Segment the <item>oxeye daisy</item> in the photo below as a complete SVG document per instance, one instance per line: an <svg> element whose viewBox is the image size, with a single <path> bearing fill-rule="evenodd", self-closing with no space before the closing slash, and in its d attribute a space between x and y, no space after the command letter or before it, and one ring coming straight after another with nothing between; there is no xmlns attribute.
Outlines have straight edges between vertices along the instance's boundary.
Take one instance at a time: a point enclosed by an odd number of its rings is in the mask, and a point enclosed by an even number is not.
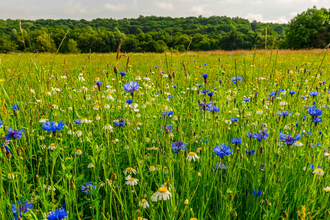
<svg viewBox="0 0 330 220"><path fill-rule="evenodd" d="M90 163L88 164L88 168L91 168L89 169L93 168L94 168L94 167L93 163Z"/></svg>
<svg viewBox="0 0 330 220"><path fill-rule="evenodd" d="M317 167L313 172L316 176L320 176L324 175L324 171L323 171L322 167Z"/></svg>
<svg viewBox="0 0 330 220"><path fill-rule="evenodd" d="M195 161L199 159L199 158L195 152L189 152L187 158L188 161L192 161L191 160Z"/></svg>
<svg viewBox="0 0 330 220"><path fill-rule="evenodd" d="M133 173L134 174L138 173L137 172L136 170L131 167L129 167L125 169L124 172L125 175Z"/></svg>
<svg viewBox="0 0 330 220"><path fill-rule="evenodd" d="M156 170L154 166L150 166L149 170L152 172Z"/></svg>
<svg viewBox="0 0 330 220"><path fill-rule="evenodd" d="M162 200L166 201L167 200L171 197L172 197L172 195L166 188L162 187L160 187L156 193L157 200Z"/></svg>
<svg viewBox="0 0 330 220"><path fill-rule="evenodd" d="M144 209L149 207L149 204L147 200L145 199L143 199L139 202L139 206L143 208L144 208Z"/></svg>
<svg viewBox="0 0 330 220"><path fill-rule="evenodd" d="M51 150L55 150L56 148L56 147L55 143L51 143L53 144L50 144L48 148Z"/></svg>
<svg viewBox="0 0 330 220"><path fill-rule="evenodd" d="M126 183L128 185L129 185L133 186L138 184L138 179L134 178L129 178Z"/></svg>
<svg viewBox="0 0 330 220"><path fill-rule="evenodd" d="M79 148L76 152L77 155L81 155L82 153L82 152Z"/></svg>

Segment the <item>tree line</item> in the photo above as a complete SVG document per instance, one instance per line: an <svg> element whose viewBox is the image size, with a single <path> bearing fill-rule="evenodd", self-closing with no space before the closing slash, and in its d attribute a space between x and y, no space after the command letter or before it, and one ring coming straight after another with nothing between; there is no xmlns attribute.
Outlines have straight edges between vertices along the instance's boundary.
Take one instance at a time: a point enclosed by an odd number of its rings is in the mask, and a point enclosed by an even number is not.
<svg viewBox="0 0 330 220"><path fill-rule="evenodd" d="M293 18L288 24L262 23L237 17L231 18L224 16L212 16L208 18L200 16L196 17L178 18L150 16L141 16L137 18L111 19L78 20L64 19L54 20L50 19L28 20L0 20L0 51L4 52L19 51L32 52L36 50L43 52L55 52L60 46L59 53L115 52L122 40L122 52L162 52L166 50L181 51L192 50L196 51L221 50L276 48L284 49L289 48L297 49L306 48L324 48L329 41L329 20L330 10L324 8L318 9L314 6Z"/></svg>

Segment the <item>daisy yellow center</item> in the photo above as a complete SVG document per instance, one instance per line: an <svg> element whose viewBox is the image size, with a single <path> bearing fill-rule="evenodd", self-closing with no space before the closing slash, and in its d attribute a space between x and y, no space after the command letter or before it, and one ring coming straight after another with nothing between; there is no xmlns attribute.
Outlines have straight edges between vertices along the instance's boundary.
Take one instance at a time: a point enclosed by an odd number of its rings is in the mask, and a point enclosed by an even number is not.
<svg viewBox="0 0 330 220"><path fill-rule="evenodd" d="M315 170L318 172L323 172L323 170L319 168Z"/></svg>
<svg viewBox="0 0 330 220"><path fill-rule="evenodd" d="M94 165L91 163L89 163L89 165Z"/></svg>
<svg viewBox="0 0 330 220"><path fill-rule="evenodd" d="M81 133L81 130L78 130L77 133Z"/></svg>
<svg viewBox="0 0 330 220"><path fill-rule="evenodd" d="M153 166L149 167L152 169L155 169L155 167Z"/></svg>
<svg viewBox="0 0 330 220"><path fill-rule="evenodd" d="M197 218L192 218L189 220L197 220Z"/></svg>
<svg viewBox="0 0 330 220"><path fill-rule="evenodd" d="M106 124L106 126L110 126L110 124Z"/></svg>
<svg viewBox="0 0 330 220"><path fill-rule="evenodd" d="M81 150L77 150L77 152L81 152Z"/></svg>
<svg viewBox="0 0 330 220"><path fill-rule="evenodd" d="M154 150L155 150L155 147L152 147L149 149Z"/></svg>
<svg viewBox="0 0 330 220"><path fill-rule="evenodd" d="M133 169L134 168L129 168L131 167L125 169L128 171L132 171Z"/></svg>
<svg viewBox="0 0 330 220"><path fill-rule="evenodd" d="M194 152L189 152L189 155L193 156L197 153Z"/></svg>
<svg viewBox="0 0 330 220"><path fill-rule="evenodd" d="M142 199L142 203L146 203L147 201L148 200Z"/></svg>
<svg viewBox="0 0 330 220"><path fill-rule="evenodd" d="M55 146L55 143L51 143L53 144L50 144L50 146Z"/></svg>
<svg viewBox="0 0 330 220"><path fill-rule="evenodd" d="M156 195L156 193L154 193L153 196L154 198Z"/></svg>
<svg viewBox="0 0 330 220"><path fill-rule="evenodd" d="M202 148L197 148L198 151L202 150L200 149Z"/></svg>
<svg viewBox="0 0 330 220"><path fill-rule="evenodd" d="M134 181L135 179L136 178L131 178L127 181Z"/></svg>
<svg viewBox="0 0 330 220"><path fill-rule="evenodd" d="M158 189L158 192L162 193L166 193L168 190L166 188L162 187Z"/></svg>

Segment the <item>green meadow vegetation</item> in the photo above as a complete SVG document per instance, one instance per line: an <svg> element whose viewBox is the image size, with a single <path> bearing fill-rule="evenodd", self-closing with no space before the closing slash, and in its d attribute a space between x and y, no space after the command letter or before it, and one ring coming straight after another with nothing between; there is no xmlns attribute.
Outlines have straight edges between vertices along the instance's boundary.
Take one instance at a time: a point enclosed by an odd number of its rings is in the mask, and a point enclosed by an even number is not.
<svg viewBox="0 0 330 220"><path fill-rule="evenodd" d="M281 51L191 52L185 53L120 53L114 54L9 54L0 55L0 126L1 144L0 219L145 219L199 219L328 219L329 213L330 172L329 165L329 57L327 50Z"/></svg>

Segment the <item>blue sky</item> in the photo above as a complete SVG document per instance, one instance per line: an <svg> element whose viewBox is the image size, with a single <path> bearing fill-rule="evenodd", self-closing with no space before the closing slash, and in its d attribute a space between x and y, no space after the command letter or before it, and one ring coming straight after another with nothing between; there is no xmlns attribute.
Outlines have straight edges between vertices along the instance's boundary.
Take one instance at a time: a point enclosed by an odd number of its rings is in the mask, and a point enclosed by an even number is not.
<svg viewBox="0 0 330 220"><path fill-rule="evenodd" d="M57 19L66 18L91 20L97 18L136 18L140 15L152 15L161 16L182 17L203 15L205 18L214 15L221 16L236 17L236 16L263 22L269 22L286 23L297 14L313 6L330 8L330 0L276 0L278 1L267 0L175 0L84 0L0 0L0 19L5 19L9 18L14 19Z"/></svg>

